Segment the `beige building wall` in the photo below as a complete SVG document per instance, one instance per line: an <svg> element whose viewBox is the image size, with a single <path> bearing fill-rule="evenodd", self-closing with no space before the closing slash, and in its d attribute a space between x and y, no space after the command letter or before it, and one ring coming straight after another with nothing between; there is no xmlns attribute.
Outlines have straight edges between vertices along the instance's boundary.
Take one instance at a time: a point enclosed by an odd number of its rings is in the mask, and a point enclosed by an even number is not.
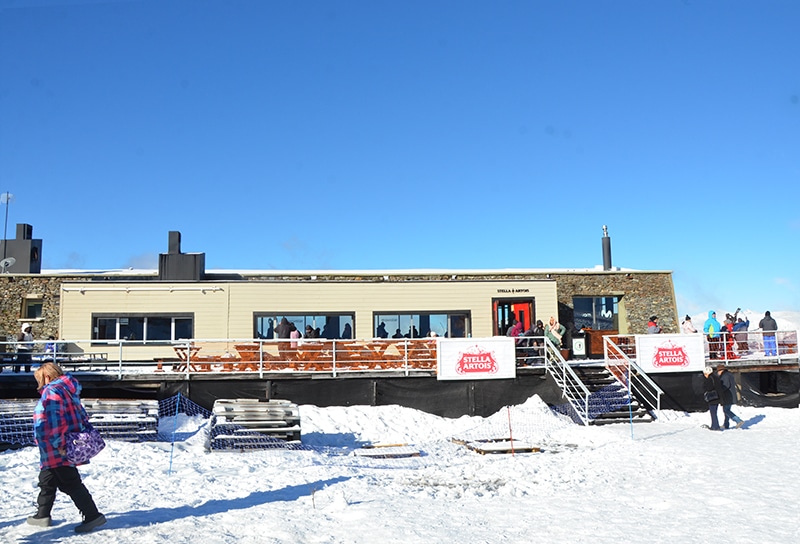
<svg viewBox="0 0 800 544"><path fill-rule="evenodd" d="M218 282L159 284L110 282L101 284L67 283L62 285L60 323L61 338L76 340L77 347L85 351L110 351L108 346L92 346L92 316L98 314L192 314L194 318L194 337L200 339L249 339L253 337L254 313L355 313L355 338L369 338L373 336L373 314L396 312L435 312L439 313L468 312L471 318L471 330L474 337L492 336L493 316L492 299L535 299L535 318L545 320L548 315L558 315L558 299L555 280L514 280L507 281L348 282ZM169 347L144 346L126 348L124 359L174 356Z"/></svg>

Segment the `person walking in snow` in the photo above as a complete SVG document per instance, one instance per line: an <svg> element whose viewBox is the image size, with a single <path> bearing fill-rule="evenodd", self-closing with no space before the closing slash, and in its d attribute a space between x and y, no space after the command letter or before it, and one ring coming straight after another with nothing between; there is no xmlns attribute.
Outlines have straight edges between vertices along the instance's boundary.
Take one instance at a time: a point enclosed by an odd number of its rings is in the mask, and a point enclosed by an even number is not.
<svg viewBox="0 0 800 544"><path fill-rule="evenodd" d="M736 403L737 397L737 393L735 381L733 375L727 369L724 364L717 364L717 373L719 377L720 391L720 402L723 407L724 421L722 427L728 429L731 421L736 422L736 428L743 427L744 421L732 412L732 405Z"/></svg>
<svg viewBox="0 0 800 544"><path fill-rule="evenodd" d="M79 397L82 385L68 373L64 373L58 365L49 362L42 365L33 372L40 392L40 398L34 411L33 422L34 434L40 453L39 494L37 500L37 513L27 518L27 524L40 527L48 527L52 524L50 515L58 491L62 491L70 497L83 516L83 522L74 528L76 533L86 533L106 523L106 518L98 509L90 493L83 483L75 465L67 459L65 442L67 433L82 431L82 421L87 418Z"/></svg>
<svg viewBox="0 0 800 544"><path fill-rule="evenodd" d="M760 320L759 327L763 332L763 339L765 354L767 356L777 356L777 346L775 333L778 329L777 323L771 316L770 310L765 312L765 317Z"/></svg>
<svg viewBox="0 0 800 544"><path fill-rule="evenodd" d="M719 346L721 325L716 318L716 312L712 310L708 312L708 319L705 321L703 329L709 344L709 359L719 359Z"/></svg>
<svg viewBox="0 0 800 544"><path fill-rule="evenodd" d="M717 431L721 430L719 425L718 416L718 409L720 398L719 383L712 367L708 366L703 370L704 379L703 392L704 400L707 404L711 419L711 424L710 429Z"/></svg>

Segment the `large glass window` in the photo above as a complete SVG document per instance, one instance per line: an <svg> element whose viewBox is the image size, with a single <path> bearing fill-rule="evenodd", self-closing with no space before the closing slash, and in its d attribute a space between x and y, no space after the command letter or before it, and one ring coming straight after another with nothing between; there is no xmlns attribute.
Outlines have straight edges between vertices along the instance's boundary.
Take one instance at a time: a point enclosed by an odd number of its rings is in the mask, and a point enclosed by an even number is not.
<svg viewBox="0 0 800 544"><path fill-rule="evenodd" d="M438 337L466 337L470 335L470 321L468 312L449 313L388 313L374 313L374 336L378 338L416 338L430 336L430 332L435 332Z"/></svg>
<svg viewBox="0 0 800 544"><path fill-rule="evenodd" d="M284 338L288 337L285 331L281 337L281 331L287 330L281 324L285 319L287 324L297 329L304 338L346 339L354 337L354 314L338 313L311 314L255 313L255 337L265 339Z"/></svg>
<svg viewBox="0 0 800 544"><path fill-rule="evenodd" d="M92 339L97 340L123 340L149 342L164 341L170 341L182 339L188 339L193 337L193 318L189 316L143 315L120 315L116 316L93 316Z"/></svg>
<svg viewBox="0 0 800 544"><path fill-rule="evenodd" d="M619 297L613 296L607 296L605 297L574 297L573 300L575 326L579 329L584 328L589 328L597 330L619 330L619 317L618 313Z"/></svg>

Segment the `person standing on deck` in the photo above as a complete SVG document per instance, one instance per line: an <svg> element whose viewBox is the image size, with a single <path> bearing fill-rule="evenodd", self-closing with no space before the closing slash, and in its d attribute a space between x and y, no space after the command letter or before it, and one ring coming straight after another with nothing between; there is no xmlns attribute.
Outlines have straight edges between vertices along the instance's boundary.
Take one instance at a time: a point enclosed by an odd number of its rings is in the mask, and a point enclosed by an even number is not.
<svg viewBox="0 0 800 544"><path fill-rule="evenodd" d="M709 359L719 359L719 346L721 325L716 318L716 312L712 310L708 314L708 318L704 324L703 331L707 338L709 345Z"/></svg>
<svg viewBox="0 0 800 544"><path fill-rule="evenodd" d="M765 317L759 321L759 327L763 332L763 338L765 354L767 356L777 356L777 346L775 333L778 329L777 323L771 316L770 311L765 311Z"/></svg>

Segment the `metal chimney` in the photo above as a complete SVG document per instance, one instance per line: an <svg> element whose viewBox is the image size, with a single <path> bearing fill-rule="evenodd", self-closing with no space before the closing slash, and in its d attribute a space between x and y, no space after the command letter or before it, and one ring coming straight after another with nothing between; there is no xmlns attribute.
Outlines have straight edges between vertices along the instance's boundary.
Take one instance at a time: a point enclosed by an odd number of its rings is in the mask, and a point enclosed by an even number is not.
<svg viewBox="0 0 800 544"><path fill-rule="evenodd" d="M603 271L610 271L612 268L611 245L611 240L608 234L608 229L606 225L603 225L602 251L603 255Z"/></svg>

